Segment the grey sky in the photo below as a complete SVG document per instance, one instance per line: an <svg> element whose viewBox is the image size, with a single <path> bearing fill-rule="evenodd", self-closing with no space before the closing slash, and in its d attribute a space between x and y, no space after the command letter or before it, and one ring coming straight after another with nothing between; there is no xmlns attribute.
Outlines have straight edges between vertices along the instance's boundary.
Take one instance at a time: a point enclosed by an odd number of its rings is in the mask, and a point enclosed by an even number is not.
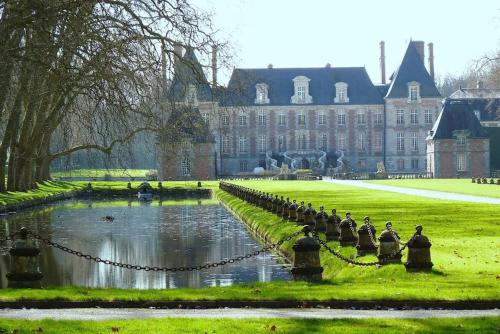
<svg viewBox="0 0 500 334"><path fill-rule="evenodd" d="M221 31L221 35L232 40L236 53L235 66L244 68L265 67L270 63L277 67L320 67L329 62L334 66L365 66L373 82L380 82L379 61L379 40L386 41L386 61L387 77L396 69L410 39L434 43L435 64L436 76L442 76L448 73L460 73L477 58L500 47L500 1L490 0L461 1L425 0L411 1L399 0L382 0L374 1L350 0L346 1L326 0L194 0L195 6L214 12L214 23ZM221 73L222 84L228 79L227 74Z"/></svg>

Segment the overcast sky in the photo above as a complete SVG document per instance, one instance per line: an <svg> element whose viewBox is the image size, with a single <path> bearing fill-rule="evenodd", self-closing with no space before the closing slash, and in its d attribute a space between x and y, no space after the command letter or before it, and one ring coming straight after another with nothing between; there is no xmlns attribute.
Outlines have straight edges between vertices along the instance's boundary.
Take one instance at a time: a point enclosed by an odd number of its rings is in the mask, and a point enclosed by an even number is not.
<svg viewBox="0 0 500 334"><path fill-rule="evenodd" d="M386 43L386 64L387 78L395 69L401 60L410 39L434 43L435 69L437 76L453 73L460 73L469 65L484 54L500 48L500 0L453 1L445 0L365 0L225 0L193 0L196 6L213 12L215 26L219 28L221 36L230 40L236 50L235 67L246 68L266 67L270 62L276 67L321 67L330 62L332 66L365 66L373 82L380 82L379 59L379 42L383 39ZM228 79L227 73L218 75L224 85Z"/></svg>

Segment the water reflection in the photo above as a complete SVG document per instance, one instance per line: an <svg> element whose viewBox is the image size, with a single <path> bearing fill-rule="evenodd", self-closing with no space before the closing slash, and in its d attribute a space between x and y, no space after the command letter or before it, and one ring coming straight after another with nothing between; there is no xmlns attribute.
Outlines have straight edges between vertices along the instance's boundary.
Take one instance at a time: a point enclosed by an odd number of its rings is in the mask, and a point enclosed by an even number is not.
<svg viewBox="0 0 500 334"><path fill-rule="evenodd" d="M124 263L163 267L194 266L246 254L260 248L241 224L219 204L204 205L196 201L187 203L155 202L150 204L122 201L99 202L81 201L70 201L11 216L1 218L1 236L25 226L59 243L87 254ZM256 281L265 282L278 279L289 279L289 272L267 253L241 262L201 271L170 273L135 271L87 261L56 249L42 246L40 265L44 278L42 282L43 286L59 286L72 285L92 287L108 287L150 289L210 286L226 286L236 283ZM0 262L1 286L6 287L5 274L8 270L8 258L3 248ZM114 216L114 221L105 221L106 216Z"/></svg>

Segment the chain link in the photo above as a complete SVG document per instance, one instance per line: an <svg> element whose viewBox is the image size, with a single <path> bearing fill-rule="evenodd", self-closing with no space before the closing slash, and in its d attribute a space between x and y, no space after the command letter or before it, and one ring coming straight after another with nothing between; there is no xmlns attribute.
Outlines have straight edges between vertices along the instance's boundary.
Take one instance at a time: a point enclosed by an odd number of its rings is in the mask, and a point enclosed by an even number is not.
<svg viewBox="0 0 500 334"><path fill-rule="evenodd" d="M376 242L372 233L371 225L369 224L367 224L367 228L369 236L373 245L376 247L378 247L377 243Z"/></svg>
<svg viewBox="0 0 500 334"><path fill-rule="evenodd" d="M107 260L77 251L50 240L28 230L28 235L35 239L40 241L47 245L84 259L98 263L102 263L106 265L111 265L116 267L128 269L150 271L175 272L192 271L213 268L237 262L260 255L261 253L268 252L281 246L284 242L288 241L302 233L301 230L293 233L275 243L271 243L260 249L244 255L235 257L217 262L209 263L202 265L186 267L176 267L168 268L170 267L144 266L128 264Z"/></svg>

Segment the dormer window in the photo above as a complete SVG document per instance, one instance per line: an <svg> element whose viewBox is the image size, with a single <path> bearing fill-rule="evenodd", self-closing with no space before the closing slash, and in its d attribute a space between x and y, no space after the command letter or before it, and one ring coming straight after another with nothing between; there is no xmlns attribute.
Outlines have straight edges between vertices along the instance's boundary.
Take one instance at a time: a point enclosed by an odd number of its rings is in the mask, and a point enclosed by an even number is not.
<svg viewBox="0 0 500 334"><path fill-rule="evenodd" d="M481 114L480 110L474 110L474 113L476 117L480 122L481 120Z"/></svg>
<svg viewBox="0 0 500 334"><path fill-rule="evenodd" d="M312 98L309 94L309 85L310 79L304 76L298 76L293 79L294 85L294 94L291 98L291 103L296 104L307 104L312 103Z"/></svg>
<svg viewBox="0 0 500 334"><path fill-rule="evenodd" d="M268 97L268 85L264 83L260 83L256 84L256 95L255 104L269 104L270 102L269 98Z"/></svg>
<svg viewBox="0 0 500 334"><path fill-rule="evenodd" d="M336 96L334 100L335 103L347 103L349 102L348 91L348 84L344 82L337 82L335 85Z"/></svg>
<svg viewBox="0 0 500 334"><path fill-rule="evenodd" d="M198 106L197 93L196 86L192 84L191 84L189 85L188 85L186 93L186 104L189 106Z"/></svg>
<svg viewBox="0 0 500 334"><path fill-rule="evenodd" d="M408 103L419 103L421 102L420 91L420 84L417 82L413 81L408 83Z"/></svg>

